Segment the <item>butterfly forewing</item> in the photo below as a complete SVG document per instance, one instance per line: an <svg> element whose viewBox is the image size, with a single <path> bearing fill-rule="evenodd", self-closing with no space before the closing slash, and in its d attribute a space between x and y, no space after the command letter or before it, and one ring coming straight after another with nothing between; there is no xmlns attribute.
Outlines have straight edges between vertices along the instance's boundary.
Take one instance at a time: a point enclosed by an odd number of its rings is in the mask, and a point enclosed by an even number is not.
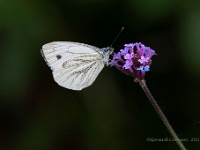
<svg viewBox="0 0 200 150"><path fill-rule="evenodd" d="M86 54L94 53L97 55L99 55L98 51L100 51L100 49L96 47L81 43L75 42L50 42L52 43L48 43L44 45L43 44L42 50L42 54L47 63L52 70L58 68L62 67L62 65L64 62L74 58L75 57L82 56Z"/></svg>
<svg viewBox="0 0 200 150"><path fill-rule="evenodd" d="M104 64L102 60L102 55L98 52L102 51L99 48L85 44L81 43L73 42L53 42L51 43L45 44L42 48L42 54L45 60L50 67L53 71L54 80L61 86L71 89L76 90L80 90L92 84L104 66Z"/></svg>

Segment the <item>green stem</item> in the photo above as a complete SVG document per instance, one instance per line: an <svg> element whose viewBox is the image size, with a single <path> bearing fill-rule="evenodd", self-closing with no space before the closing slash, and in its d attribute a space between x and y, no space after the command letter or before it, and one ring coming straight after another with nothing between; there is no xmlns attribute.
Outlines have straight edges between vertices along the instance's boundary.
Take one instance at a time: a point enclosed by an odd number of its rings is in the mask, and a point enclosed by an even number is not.
<svg viewBox="0 0 200 150"><path fill-rule="evenodd" d="M140 84L143 90L147 96L154 108L163 122L167 129L170 133L176 142L178 146L179 146L181 150L186 150L185 146L183 144L180 140L176 133L175 132L165 116L161 109L158 105L151 93L148 88L146 84L145 80L136 80L139 81Z"/></svg>

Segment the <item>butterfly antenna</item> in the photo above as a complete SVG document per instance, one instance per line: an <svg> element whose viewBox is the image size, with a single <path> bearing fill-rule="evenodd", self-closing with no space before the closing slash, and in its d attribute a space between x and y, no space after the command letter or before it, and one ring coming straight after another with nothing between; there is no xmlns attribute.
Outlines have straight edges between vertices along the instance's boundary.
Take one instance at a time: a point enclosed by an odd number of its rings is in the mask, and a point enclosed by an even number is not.
<svg viewBox="0 0 200 150"><path fill-rule="evenodd" d="M123 26L113 41L111 45L111 48L115 42L124 29L124 28Z"/></svg>

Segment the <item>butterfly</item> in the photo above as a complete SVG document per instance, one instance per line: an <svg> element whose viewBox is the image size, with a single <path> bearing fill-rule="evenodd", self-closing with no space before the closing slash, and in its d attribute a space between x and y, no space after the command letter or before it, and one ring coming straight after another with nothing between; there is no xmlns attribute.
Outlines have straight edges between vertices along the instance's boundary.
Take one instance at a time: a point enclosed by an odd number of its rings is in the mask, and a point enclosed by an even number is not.
<svg viewBox="0 0 200 150"><path fill-rule="evenodd" d="M103 68L108 65L110 55L112 54L114 49L111 47L101 48L101 49L87 44L75 42L67 42L69 41L64 42L58 41L59 42L54 42L48 43L42 46L41 53L48 66L51 68L54 79L60 86L70 89L75 90L81 90L91 85L95 80Z"/></svg>

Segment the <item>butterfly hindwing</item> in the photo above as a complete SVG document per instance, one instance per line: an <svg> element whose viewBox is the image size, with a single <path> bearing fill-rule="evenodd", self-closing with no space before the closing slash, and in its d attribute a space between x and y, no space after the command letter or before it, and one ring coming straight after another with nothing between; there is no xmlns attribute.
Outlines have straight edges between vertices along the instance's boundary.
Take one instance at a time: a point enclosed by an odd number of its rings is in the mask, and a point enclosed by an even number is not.
<svg viewBox="0 0 200 150"><path fill-rule="evenodd" d="M67 67L59 70L57 69L53 71L53 75L55 80L59 85L64 87L67 88L75 90L80 90L91 85L94 81L103 68L104 66L103 62L99 61L87 61L83 63L82 61L74 59L74 60L69 61L69 64L66 64L65 67ZM71 69L70 64L76 64L74 65L74 69Z"/></svg>

